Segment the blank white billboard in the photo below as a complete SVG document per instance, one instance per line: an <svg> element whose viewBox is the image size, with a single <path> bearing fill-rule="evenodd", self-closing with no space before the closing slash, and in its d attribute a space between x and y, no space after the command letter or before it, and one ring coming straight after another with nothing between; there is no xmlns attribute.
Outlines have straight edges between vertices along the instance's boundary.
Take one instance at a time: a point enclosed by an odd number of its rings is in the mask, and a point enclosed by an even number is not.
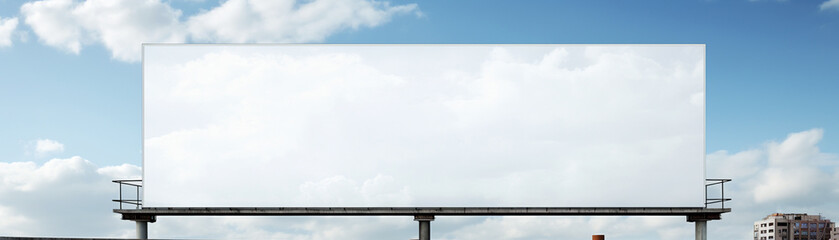
<svg viewBox="0 0 839 240"><path fill-rule="evenodd" d="M143 50L144 207L531 207L702 207L704 202L705 45L274 45L254 44L228 45L146 44Z"/></svg>

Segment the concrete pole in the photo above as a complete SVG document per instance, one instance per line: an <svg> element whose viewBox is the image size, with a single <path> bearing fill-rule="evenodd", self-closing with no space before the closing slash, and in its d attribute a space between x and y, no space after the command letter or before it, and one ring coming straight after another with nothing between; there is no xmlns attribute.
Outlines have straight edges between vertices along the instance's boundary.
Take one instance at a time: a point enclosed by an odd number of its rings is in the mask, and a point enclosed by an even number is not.
<svg viewBox="0 0 839 240"><path fill-rule="evenodd" d="M436 218L432 215L416 215L414 219L414 220L419 222L419 240L430 240L431 229L430 228L430 222L434 220Z"/></svg>
<svg viewBox="0 0 839 240"><path fill-rule="evenodd" d="M428 221L419 221L419 240L430 240L430 222Z"/></svg>
<svg viewBox="0 0 839 240"><path fill-rule="evenodd" d="M137 239L148 239L148 221L135 221L136 225L136 229Z"/></svg>
<svg viewBox="0 0 839 240"><path fill-rule="evenodd" d="M707 221L703 220L699 220L695 221L695 240L707 240Z"/></svg>

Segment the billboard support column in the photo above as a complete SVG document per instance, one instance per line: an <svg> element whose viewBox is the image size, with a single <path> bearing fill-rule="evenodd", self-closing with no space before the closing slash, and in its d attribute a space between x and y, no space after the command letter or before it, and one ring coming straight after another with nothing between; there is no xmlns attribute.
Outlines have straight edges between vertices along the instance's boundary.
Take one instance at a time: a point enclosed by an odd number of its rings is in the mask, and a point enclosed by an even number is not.
<svg viewBox="0 0 839 240"><path fill-rule="evenodd" d="M430 227L430 222L434 220L436 216L432 215L414 215L414 220L419 222L419 240L430 240L430 236L431 232Z"/></svg>
<svg viewBox="0 0 839 240"><path fill-rule="evenodd" d="M148 239L148 223L152 223L156 222L156 215L150 214L122 214L122 220L127 220L134 221L136 225L136 239Z"/></svg>
<svg viewBox="0 0 839 240"><path fill-rule="evenodd" d="M691 214L686 216L687 222L695 222L695 240L707 240L707 221L714 220L721 220L721 213L703 213L701 214ZM707 209L709 208L704 208Z"/></svg>
<svg viewBox="0 0 839 240"><path fill-rule="evenodd" d="M695 221L695 240L707 240L707 221L703 220L699 220Z"/></svg>
<svg viewBox="0 0 839 240"><path fill-rule="evenodd" d="M136 225L136 234L137 234L136 238L139 239L148 239L148 221L135 221Z"/></svg>

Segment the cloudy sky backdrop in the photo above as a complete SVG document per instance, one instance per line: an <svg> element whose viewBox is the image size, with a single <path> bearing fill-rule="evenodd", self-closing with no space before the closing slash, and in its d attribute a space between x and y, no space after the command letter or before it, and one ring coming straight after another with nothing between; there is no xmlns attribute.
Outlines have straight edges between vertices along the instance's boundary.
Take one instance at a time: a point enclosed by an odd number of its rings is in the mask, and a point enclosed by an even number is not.
<svg viewBox="0 0 839 240"><path fill-rule="evenodd" d="M735 211L708 225L712 239L750 239L752 222L774 212L808 212L839 220L839 170L839 132L836 64L839 60L839 1L715 1L561 2L547 1L530 3L473 1L445 2L373 1L167 1L69 0L23 1L0 0L0 149L0 235L27 236L133 236L133 225L110 212L117 188L109 180L136 176L140 175L140 42L241 43L265 42L328 43L676 43L707 44L707 176L735 179L726 189L735 200L729 204ZM406 239L416 235L416 225L409 217L357 218L344 217L324 218L163 218L150 226L151 237L275 238L292 239ZM521 239L584 238L595 233L605 233L612 239L691 239L693 227L681 218L585 218L474 217L470 218L439 218L433 223L435 239ZM347 186L360 188L364 183L347 180Z"/></svg>

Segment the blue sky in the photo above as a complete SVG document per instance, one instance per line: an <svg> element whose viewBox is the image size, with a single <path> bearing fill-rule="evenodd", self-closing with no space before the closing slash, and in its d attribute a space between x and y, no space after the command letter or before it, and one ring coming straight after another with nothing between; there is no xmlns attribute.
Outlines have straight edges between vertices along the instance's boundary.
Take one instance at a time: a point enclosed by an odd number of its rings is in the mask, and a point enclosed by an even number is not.
<svg viewBox="0 0 839 240"><path fill-rule="evenodd" d="M839 148L839 96L835 93L839 86L839 1L746 1L696 1L535 1L524 4L518 1L390 1L388 5L374 5L374 9L385 10L402 6L414 7L382 13L383 19L365 20L356 25L340 23L353 21L354 16L335 19L330 28L309 31L306 24L284 35L267 35L261 32L244 32L244 42L389 43L562 43L659 44L684 43L706 44L707 56L707 153L726 150L727 157L752 150L764 152L757 162L767 169L772 169L772 146L794 140L788 134L818 135L814 145L820 154L816 158L834 161ZM103 33L121 26L102 26L97 30L82 30L78 54L66 45L48 43L50 37L35 30L32 25L54 24L27 20L29 16L21 10L24 1L0 0L0 25L11 18L18 23L7 37L11 44L0 44L0 150L0 162L33 162L40 165L54 158L65 159L77 155L100 167L128 164L141 165L140 138L141 71L139 61L117 57L113 51L133 46L106 46ZM218 1L150 1L146 2L170 7L181 13L175 20L182 22L220 6ZM176 39L192 42L233 42L220 33L205 29L204 33L217 34L204 37L194 34ZM776 210L807 210L806 206L778 202L765 205L769 209L755 209L767 214ZM50 139L63 144L63 149L39 153L35 148L37 140ZM819 165L829 175L834 175L835 162ZM79 16L79 24L97 25L96 17L92 22ZM742 182L749 182L749 176L758 179L761 173L745 176ZM0 200L0 205L15 209L14 205ZM838 208L827 216L839 217ZM759 188L745 183L742 189ZM61 14L46 11L42 14ZM59 38L72 42L72 38Z"/></svg>
<svg viewBox="0 0 839 240"><path fill-rule="evenodd" d="M818 1L714 1L572 2L548 1L537 4L519 4L508 2L463 1L456 3L429 2L421 4L422 17L402 16L380 27L342 30L325 39L324 43L698 43L707 44L707 150L712 151L723 149L744 150L769 139L778 139L786 133L818 127L830 132L838 127L835 121L839 108L827 107L838 99L832 91L839 86L833 66L839 61L839 9L820 10ZM0 49L0 60L3 64L2 107L11 116L20 116L5 119L0 154L25 159L21 151L30 140L40 138L54 139L74 148L72 154L83 154L98 162L139 164L140 70L138 62L128 63L111 59L108 52L99 45L86 45L78 55L45 46L30 31L25 42L15 39L13 46ZM172 6L183 6L184 15L213 7L215 2L174 1ZM0 16L7 18L17 16L20 2L2 1ZM837 149L839 141L826 138L820 145L826 149Z"/></svg>

